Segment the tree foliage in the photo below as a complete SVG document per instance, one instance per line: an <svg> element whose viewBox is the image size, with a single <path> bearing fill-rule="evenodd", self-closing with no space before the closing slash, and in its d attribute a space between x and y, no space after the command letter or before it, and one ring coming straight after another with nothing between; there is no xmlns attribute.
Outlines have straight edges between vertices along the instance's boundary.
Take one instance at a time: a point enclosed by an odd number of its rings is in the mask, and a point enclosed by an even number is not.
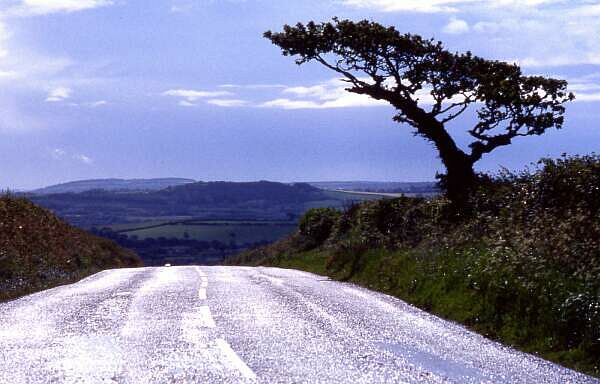
<svg viewBox="0 0 600 384"><path fill-rule="evenodd" d="M285 56L294 56L298 65L314 61L340 74L349 85L348 91L388 102L398 111L393 120L413 126L415 133L434 143L447 170L447 187L450 195L462 194L476 177L472 166L486 154L499 147L509 145L515 137L540 135L550 128L562 128L564 120L564 103L574 99L574 95L567 92L567 81L535 76L525 76L518 65L479 58L470 52L454 53L445 49L442 43L416 35L399 33L394 27L387 27L366 20L358 22L334 18L332 22L285 25L281 33L266 32L264 36L281 48ZM446 126L473 106L479 121L467 130L473 139L467 152L459 148Z"/></svg>

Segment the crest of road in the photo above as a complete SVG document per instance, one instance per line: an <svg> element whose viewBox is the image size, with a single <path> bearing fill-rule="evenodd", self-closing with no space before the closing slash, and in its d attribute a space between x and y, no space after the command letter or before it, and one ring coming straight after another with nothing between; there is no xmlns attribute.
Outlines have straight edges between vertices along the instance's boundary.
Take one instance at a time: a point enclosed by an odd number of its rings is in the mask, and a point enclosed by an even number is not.
<svg viewBox="0 0 600 384"><path fill-rule="evenodd" d="M425 313L397 299L349 284L332 281L324 277L298 271L266 268L222 267L195 267L191 266L111 270L99 273L76 284L55 288L0 305L0 383L364 383L596 383L600 381L490 341L460 326Z"/></svg>

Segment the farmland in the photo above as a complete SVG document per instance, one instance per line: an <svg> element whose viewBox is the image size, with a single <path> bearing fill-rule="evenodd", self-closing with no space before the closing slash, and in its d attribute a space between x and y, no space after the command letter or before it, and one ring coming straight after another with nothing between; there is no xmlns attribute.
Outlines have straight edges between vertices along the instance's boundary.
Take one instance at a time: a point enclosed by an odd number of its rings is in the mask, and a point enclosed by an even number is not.
<svg viewBox="0 0 600 384"><path fill-rule="evenodd" d="M202 221L187 220L183 221L154 222L141 224L121 225L112 226L113 231L141 240L152 238L156 239L160 238L191 239L201 241L211 241L215 240L224 243L248 244L266 241L270 242L292 233L296 228L296 223L288 221Z"/></svg>
<svg viewBox="0 0 600 384"><path fill-rule="evenodd" d="M135 251L147 265L217 263L225 257L253 247L273 242L293 233L296 228L298 218L308 209L322 207L346 208L356 202L392 197L384 192L325 190L304 183L288 184L261 181L245 183L219 182L187 182L162 189L134 189L154 185L157 181L139 180L135 181L91 180L45 188L46 193L30 193L29 197L37 203L52 210L59 216L74 225L100 236L113 240L122 246ZM105 189L79 190L89 185ZM382 186L369 184L370 189L384 190ZM343 187L353 186L346 183Z"/></svg>

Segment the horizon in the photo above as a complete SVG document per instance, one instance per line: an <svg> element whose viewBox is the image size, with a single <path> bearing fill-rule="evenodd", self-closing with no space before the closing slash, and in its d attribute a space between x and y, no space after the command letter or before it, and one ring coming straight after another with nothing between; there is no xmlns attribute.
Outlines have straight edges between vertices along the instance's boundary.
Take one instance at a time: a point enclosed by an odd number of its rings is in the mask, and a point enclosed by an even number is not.
<svg viewBox="0 0 600 384"><path fill-rule="evenodd" d="M569 1L541 0L523 3L518 1L426 0L415 2L387 0L343 0L319 1L233 0L217 1L163 0L149 3L138 0L9 0L0 5L0 81L4 91L0 96L0 160L3 166L0 189L27 190L78 180L115 178L126 179L164 178L182 174L193 180L307 182L347 180L414 182L432 181L443 169L434 149L420 137L414 137L410 128L392 122L393 108L346 92L334 74L316 65L298 66L261 35L266 30L279 31L283 25L309 20L326 21L335 16L354 20L367 19L441 41L452 51L470 51L481 57L519 63L525 73L566 79L578 99L567 105L565 127L537 137L520 139L488 156L476 165L479 172L494 172L502 168L521 170L543 157L559 157L562 153L583 154L600 151L600 132L595 126L600 114L600 35L600 1L581 0ZM464 146L468 137L459 126L475 120L472 115L460 119L455 133L458 143Z"/></svg>
<svg viewBox="0 0 600 384"><path fill-rule="evenodd" d="M234 180L200 180L184 177L167 177L145 178L129 178L125 179L121 178L112 178L89 179L80 179L74 180L36 187L29 189L8 189L15 192L33 192L37 190L74 183L93 181L146 181L171 179L188 180L193 183L216 183L220 182L231 183L242 183L265 182L269 182L285 184L297 184L326 183L394 183L405 183L409 184L426 183L436 183L436 180L405 181L399 180L290 180L286 181L261 179L244 181Z"/></svg>

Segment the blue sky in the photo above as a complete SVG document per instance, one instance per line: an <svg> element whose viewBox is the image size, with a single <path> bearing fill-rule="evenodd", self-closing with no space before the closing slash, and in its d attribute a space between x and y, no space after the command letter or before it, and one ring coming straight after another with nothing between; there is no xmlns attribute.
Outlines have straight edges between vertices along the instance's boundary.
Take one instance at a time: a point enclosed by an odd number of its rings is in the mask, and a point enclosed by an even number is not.
<svg viewBox="0 0 600 384"><path fill-rule="evenodd" d="M334 16L359 20L365 18L396 26L400 30L442 40L450 50L470 50L483 57L519 62L527 73L566 78L579 99L568 106L565 129L537 137L523 139L488 156L478 166L480 170L495 170L502 166L517 170L543 156L600 151L600 131L597 124L600 109L600 1L588 0L235 0L0 0L0 187L24 189L77 179L109 177L187 177L203 180L273 180L284 181L331 180L431 180L442 168L431 146L411 133L409 128L391 122L393 111L388 106L346 93L334 74L316 65L297 66L261 36L266 29L280 29L283 24L309 20L324 21ZM466 117L452 129L461 144L466 142L465 128L473 121Z"/></svg>

